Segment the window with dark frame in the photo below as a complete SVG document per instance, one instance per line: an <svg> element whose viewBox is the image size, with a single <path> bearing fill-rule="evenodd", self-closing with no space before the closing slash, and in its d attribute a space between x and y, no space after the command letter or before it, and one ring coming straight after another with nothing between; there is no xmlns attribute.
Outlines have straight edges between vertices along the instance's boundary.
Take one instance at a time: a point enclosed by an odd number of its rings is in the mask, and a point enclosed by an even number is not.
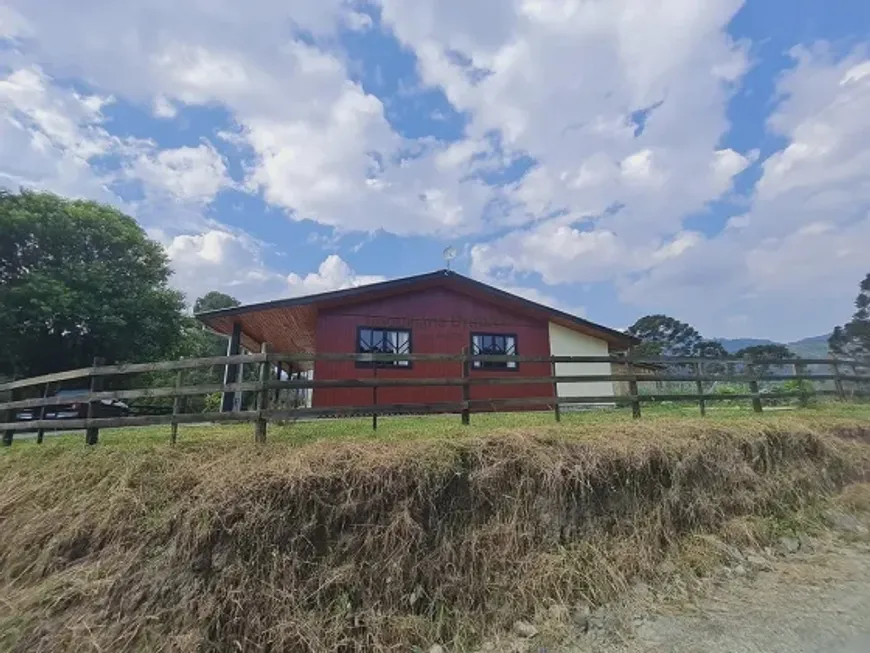
<svg viewBox="0 0 870 653"><path fill-rule="evenodd" d="M517 339L515 335L505 334L471 333L471 353L473 355L517 356ZM502 369L515 370L519 367L517 361L472 361L473 369Z"/></svg>
<svg viewBox="0 0 870 653"><path fill-rule="evenodd" d="M357 339L357 354L411 354L411 331L406 329L394 329L359 327ZM362 360L358 357L356 367L386 367L407 368L411 367L411 360L382 361L378 362Z"/></svg>

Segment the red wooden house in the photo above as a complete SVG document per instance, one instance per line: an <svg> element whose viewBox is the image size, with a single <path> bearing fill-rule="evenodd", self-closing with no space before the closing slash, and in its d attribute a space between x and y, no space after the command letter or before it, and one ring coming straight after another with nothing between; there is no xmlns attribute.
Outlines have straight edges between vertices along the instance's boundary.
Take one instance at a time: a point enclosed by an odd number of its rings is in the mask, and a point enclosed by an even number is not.
<svg viewBox="0 0 870 653"><path fill-rule="evenodd" d="M323 353L460 354L466 346L471 353L532 356L603 355L629 347L635 341L630 336L517 296L447 270L338 291L213 311L196 315L209 328L230 338L230 353L238 353L240 347L259 352L261 342L270 344L273 351L289 353ZM458 377L462 369L459 362L399 361L374 365L361 356L354 361L317 361L312 365L315 380L366 378L377 374L379 378ZM391 387L378 389L378 403L424 403L460 401L460 387ZM473 385L472 399L544 397L555 395L552 384ZM514 375L530 377L550 376L550 363L494 363L474 361L471 376ZM363 406L372 404L372 390L319 388L313 392L313 407ZM558 384L559 396L612 396L613 385L606 382L589 384ZM608 363L576 364L557 364L557 374L611 374ZM231 409L231 400L225 399L224 410ZM228 380L234 380L236 372L229 369Z"/></svg>

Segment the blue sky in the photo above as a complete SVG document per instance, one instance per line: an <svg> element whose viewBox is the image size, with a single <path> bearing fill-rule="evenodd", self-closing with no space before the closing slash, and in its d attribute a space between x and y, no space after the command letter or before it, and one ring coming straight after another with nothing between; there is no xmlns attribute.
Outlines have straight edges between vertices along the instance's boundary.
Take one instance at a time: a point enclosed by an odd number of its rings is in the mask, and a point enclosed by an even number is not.
<svg viewBox="0 0 870 653"><path fill-rule="evenodd" d="M741 0L564 0L464 1L250 0L242 13L234 2L118 1L5 0L0 6L0 185L33 187L113 203L131 214L168 250L176 284L192 299L215 287L246 302L316 292L439 269L447 244L460 250L454 269L489 283L620 329L644 314L663 312L693 323L707 337L755 336L788 340L823 333L848 318L859 281L870 269L870 129L870 7L861 2Z"/></svg>

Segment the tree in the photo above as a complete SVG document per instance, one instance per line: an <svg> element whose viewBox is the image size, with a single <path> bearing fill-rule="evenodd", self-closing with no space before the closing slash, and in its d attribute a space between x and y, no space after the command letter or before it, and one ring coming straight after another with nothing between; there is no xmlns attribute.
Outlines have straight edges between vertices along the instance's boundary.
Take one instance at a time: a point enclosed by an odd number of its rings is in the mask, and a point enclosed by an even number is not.
<svg viewBox="0 0 870 653"><path fill-rule="evenodd" d="M725 348L720 342L713 340L703 340L698 343L695 349L696 355L703 358L728 358L729 354Z"/></svg>
<svg viewBox="0 0 870 653"><path fill-rule="evenodd" d="M696 347L695 355L702 358L720 359L729 358L728 352L720 342L713 340L702 340ZM706 375L722 374L728 371L728 366L720 362L713 362L703 364L702 370Z"/></svg>
<svg viewBox="0 0 870 653"><path fill-rule="evenodd" d="M235 298L224 293L213 290L196 300L193 307L194 314L198 314L204 312L239 306L240 302Z"/></svg>
<svg viewBox="0 0 870 653"><path fill-rule="evenodd" d="M642 317L627 329L628 333L640 339L643 343L633 348L633 353L642 356L693 356L698 354L698 349L703 340L700 334L690 325L668 316L658 314Z"/></svg>
<svg viewBox="0 0 870 653"><path fill-rule="evenodd" d="M0 191L0 331L4 339L0 354L0 375L29 376L90 365L96 355L113 362L142 361L173 357L182 335L183 296L167 285L171 273L162 247L149 239L135 221L114 208L89 201L67 200L48 193Z"/></svg>
<svg viewBox="0 0 870 653"><path fill-rule="evenodd" d="M853 358L870 358L870 272L859 284L859 293L854 303L856 310L851 321L844 325L836 327L828 342L831 353L838 356L845 356Z"/></svg>
<svg viewBox="0 0 870 653"><path fill-rule="evenodd" d="M756 345L743 348L734 353L735 358L755 360L769 359L778 360L783 360L795 358L795 354L784 345L771 343L771 344Z"/></svg>
<svg viewBox="0 0 870 653"><path fill-rule="evenodd" d="M206 329L202 323L190 316L183 316L181 326L181 337L174 353L174 357L193 358L209 358L223 356L227 351L227 339ZM222 383L224 370L224 366L219 365L208 368L194 368L185 370L183 379L186 385L213 385ZM194 301L194 311L199 312L241 305L238 300L228 295L216 291L212 291ZM155 387L169 387L175 383L177 372L155 372L148 375L146 384ZM168 397L140 399L136 404L140 406L148 406L155 410L172 411L173 398ZM184 410L188 412L202 412L206 407L206 396L195 395L184 398ZM257 371L255 366L245 366L245 380L255 380Z"/></svg>
<svg viewBox="0 0 870 653"><path fill-rule="evenodd" d="M768 344L750 346L739 350L734 354L735 358L752 361L765 360L774 360L785 361L796 358L795 354L789 350L786 346L779 344L772 343ZM765 363L754 363L752 367L755 373L762 376L768 373L771 367L777 367L777 364Z"/></svg>

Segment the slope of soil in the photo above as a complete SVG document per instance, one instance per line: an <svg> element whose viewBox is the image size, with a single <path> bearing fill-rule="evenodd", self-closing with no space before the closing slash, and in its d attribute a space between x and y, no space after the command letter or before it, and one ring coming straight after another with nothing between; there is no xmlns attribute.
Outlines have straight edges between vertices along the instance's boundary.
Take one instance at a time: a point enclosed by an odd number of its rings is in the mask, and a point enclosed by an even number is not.
<svg viewBox="0 0 870 653"><path fill-rule="evenodd" d="M663 420L650 423L501 430L484 437L381 443L321 442L300 448L273 443L257 449L248 443L185 447L95 448L47 448L0 458L0 649L15 651L405 651L437 642L459 651L552 601L600 603L654 572L665 554L701 533L726 533L733 518L756 516L784 519L864 474L870 449L860 440L865 428L860 422L740 421ZM837 435L845 428L854 437L849 441Z"/></svg>

